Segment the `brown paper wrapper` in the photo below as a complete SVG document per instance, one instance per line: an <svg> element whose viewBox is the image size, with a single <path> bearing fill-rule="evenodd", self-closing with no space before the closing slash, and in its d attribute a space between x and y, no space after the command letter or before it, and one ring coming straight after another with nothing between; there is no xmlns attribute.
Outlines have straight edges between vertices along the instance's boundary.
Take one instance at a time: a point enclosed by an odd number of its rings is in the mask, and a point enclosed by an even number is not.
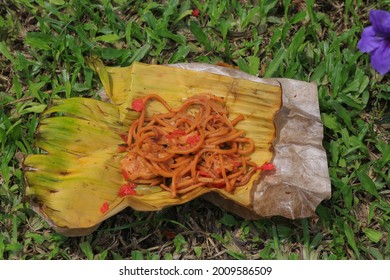
<svg viewBox="0 0 390 280"><path fill-rule="evenodd" d="M331 197L331 188L326 153L322 145L323 135L323 127L320 116L317 88L315 83L310 83L289 79L280 78L264 79L252 76L235 69L199 63L190 64L176 64L171 66L180 68L201 71L205 71L221 75L231 76L275 85L280 84L282 91L282 106L280 111L276 113L274 121L276 132L276 136L273 142L274 156L272 162L276 167L274 171L264 171L255 183L252 193L252 203L250 207L244 207L222 197L215 193L206 193L203 197L221 208L247 219L257 219L275 216L281 216L291 219L310 217L315 215L315 211L320 202Z"/></svg>

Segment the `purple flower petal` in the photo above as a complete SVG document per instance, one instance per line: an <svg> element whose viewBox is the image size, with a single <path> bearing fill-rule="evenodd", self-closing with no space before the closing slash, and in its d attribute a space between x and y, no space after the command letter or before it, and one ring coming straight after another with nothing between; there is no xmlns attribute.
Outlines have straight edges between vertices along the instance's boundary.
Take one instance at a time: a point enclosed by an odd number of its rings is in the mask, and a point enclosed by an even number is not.
<svg viewBox="0 0 390 280"><path fill-rule="evenodd" d="M389 38L390 36L390 13L386 11L382 10L373 10L371 11L370 12L370 20L374 29L378 34L380 36Z"/></svg>
<svg viewBox="0 0 390 280"><path fill-rule="evenodd" d="M373 26L368 26L370 27L367 27L363 30L361 38L357 45L360 51L363 52L367 52L369 53L373 51L381 45L384 39L380 37L378 37L376 32L375 31Z"/></svg>
<svg viewBox="0 0 390 280"><path fill-rule="evenodd" d="M382 75L384 75L389 72L390 72L390 41L388 40L389 41L384 41L380 46L371 53L371 63L372 67Z"/></svg>

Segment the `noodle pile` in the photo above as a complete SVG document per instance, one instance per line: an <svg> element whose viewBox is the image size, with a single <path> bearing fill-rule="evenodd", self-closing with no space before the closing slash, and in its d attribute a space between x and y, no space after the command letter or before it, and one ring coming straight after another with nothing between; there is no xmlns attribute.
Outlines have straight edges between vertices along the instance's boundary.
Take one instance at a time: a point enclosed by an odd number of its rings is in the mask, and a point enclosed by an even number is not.
<svg viewBox="0 0 390 280"><path fill-rule="evenodd" d="M141 99L134 100L132 108L140 112L139 118L132 123L126 138L127 145L126 149L127 153L121 162L123 175L126 180L136 184L145 184L153 186L160 186L171 193L173 197L184 194L201 186L224 189L228 192L232 192L235 188L245 185L257 170L257 165L251 161L249 156L255 149L253 140L244 136L245 132L234 127L245 118L241 115L232 120L228 119L228 111L224 104L224 99L210 95L197 95L187 99L179 108L171 108L160 96L151 94ZM152 100L159 102L167 109L166 113L147 115L147 104Z"/></svg>

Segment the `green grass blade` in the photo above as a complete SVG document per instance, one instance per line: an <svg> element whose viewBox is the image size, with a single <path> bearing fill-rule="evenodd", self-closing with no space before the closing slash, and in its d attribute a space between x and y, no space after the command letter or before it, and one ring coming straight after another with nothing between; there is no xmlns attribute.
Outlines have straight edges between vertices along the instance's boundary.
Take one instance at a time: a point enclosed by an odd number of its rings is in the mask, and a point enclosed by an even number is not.
<svg viewBox="0 0 390 280"><path fill-rule="evenodd" d="M282 47L275 55L273 59L268 66L266 72L264 73L264 77L272 77L276 71L280 68L283 61L287 55L287 52Z"/></svg>

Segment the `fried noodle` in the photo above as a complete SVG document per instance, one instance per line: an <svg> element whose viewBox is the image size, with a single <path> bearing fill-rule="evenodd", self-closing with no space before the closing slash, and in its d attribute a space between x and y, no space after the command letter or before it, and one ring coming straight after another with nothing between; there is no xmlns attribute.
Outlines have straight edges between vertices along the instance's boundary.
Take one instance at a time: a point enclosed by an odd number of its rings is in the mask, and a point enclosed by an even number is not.
<svg viewBox="0 0 390 280"><path fill-rule="evenodd" d="M189 98L178 108L173 108L160 96L151 94L138 101L144 105L140 110L140 115L138 119L132 122L127 137L127 145L126 154L121 162L123 175L125 179L136 184L145 184L153 186L160 186L171 193L173 198L200 187L222 188L229 192L240 186L246 185L256 170L256 164L250 161L250 154L254 151L255 147L253 140L245 136L245 132L236 128L237 124L245 118L242 114L232 120L228 119L229 114L222 98L211 95L197 95ZM149 116L147 112L147 105L151 100L159 102L165 107L167 112L155 114Z"/></svg>

